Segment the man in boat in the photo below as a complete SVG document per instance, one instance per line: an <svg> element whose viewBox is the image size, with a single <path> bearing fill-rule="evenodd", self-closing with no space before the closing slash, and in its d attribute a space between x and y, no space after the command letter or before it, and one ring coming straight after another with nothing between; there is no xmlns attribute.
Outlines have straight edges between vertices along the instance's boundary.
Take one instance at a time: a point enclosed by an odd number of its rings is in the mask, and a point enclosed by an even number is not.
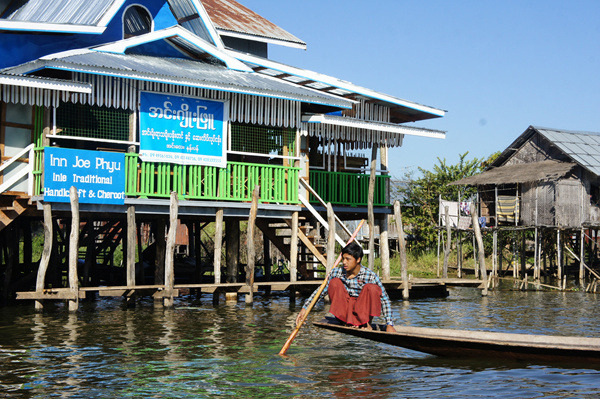
<svg viewBox="0 0 600 399"><path fill-rule="evenodd" d="M352 242L342 249L342 265L333 269L329 275L326 286L317 300L318 301L328 292L331 301L330 312L340 321L346 325L361 328L372 329L371 324L373 316L383 316L387 324L386 331L395 332L393 324L390 299L378 276L371 270L361 265L363 250L359 244ZM307 309L317 293L318 288L306 301L296 319L298 325L306 313Z"/></svg>

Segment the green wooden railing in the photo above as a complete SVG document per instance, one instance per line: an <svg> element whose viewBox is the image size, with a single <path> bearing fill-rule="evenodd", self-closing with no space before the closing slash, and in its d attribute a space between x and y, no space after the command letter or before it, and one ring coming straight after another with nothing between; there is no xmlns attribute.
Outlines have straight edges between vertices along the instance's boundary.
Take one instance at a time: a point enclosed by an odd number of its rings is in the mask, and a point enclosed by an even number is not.
<svg viewBox="0 0 600 399"><path fill-rule="evenodd" d="M139 159L139 154L127 153L125 164L126 181L125 194L130 197L153 198L169 198L171 191L176 191L181 199L218 200L246 202L252 200L252 191L256 184L260 186L260 202L267 203L298 204L299 168L276 165L270 165L229 162L226 168L221 168L206 166L144 162ZM34 186L35 195L43 195L42 169L43 165L43 147L34 149L36 156L34 172L35 179Z"/></svg>
<svg viewBox="0 0 600 399"><path fill-rule="evenodd" d="M267 203L274 203L295 204L299 203L298 194L298 179L300 168L275 165L254 164L234 162L229 162L226 168L192 165L180 165L168 163L158 163L141 161L138 154L128 153L126 157L126 182L125 195L145 198L156 197L168 198L171 191L176 191L182 199L220 200L231 201L252 201L252 191L255 185L260 185L260 202Z"/></svg>
<svg viewBox="0 0 600 399"><path fill-rule="evenodd" d="M366 206L368 203L369 174L360 174L337 172L331 172L314 170L310 170L309 175L309 184L325 202L329 202L336 205L359 206ZM374 206L389 206L388 195L388 187L389 175L377 175L375 181ZM314 196L311 196L310 202L318 202Z"/></svg>

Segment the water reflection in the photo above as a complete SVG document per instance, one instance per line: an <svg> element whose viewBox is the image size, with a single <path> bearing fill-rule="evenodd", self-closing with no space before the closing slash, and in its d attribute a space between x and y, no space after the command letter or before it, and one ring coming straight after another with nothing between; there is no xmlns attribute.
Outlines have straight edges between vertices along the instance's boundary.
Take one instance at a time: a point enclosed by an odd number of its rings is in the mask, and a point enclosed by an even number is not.
<svg viewBox="0 0 600 399"><path fill-rule="evenodd" d="M524 397L558 396L593 397L600 395L600 372L583 365L542 365L506 362L502 359L445 359L318 329L309 322L324 317L327 307L321 304L316 307L285 357L277 355L290 332L301 297L291 304L287 297L255 297L255 305L249 306L240 301L213 307L211 295L199 299L192 297L178 298L174 309L155 308L150 300L140 300L135 308L126 308L116 299L103 299L84 304L77 313L69 313L61 306L38 313L26 306L0 307L0 388L3 394L25 397L207 397L220 396L271 397L291 396L298 397L475 397L479 396ZM477 289L455 289L447 299L429 299L393 302L393 310L400 324L418 326L567 335L600 336L600 315L596 313L597 296L581 293L491 291L489 297L482 297Z"/></svg>

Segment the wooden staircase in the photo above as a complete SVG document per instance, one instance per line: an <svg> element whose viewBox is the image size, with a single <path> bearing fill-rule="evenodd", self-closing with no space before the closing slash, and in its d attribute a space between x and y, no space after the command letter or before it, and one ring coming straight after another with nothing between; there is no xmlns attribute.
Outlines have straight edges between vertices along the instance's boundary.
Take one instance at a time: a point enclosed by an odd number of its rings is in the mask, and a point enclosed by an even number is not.
<svg viewBox="0 0 600 399"><path fill-rule="evenodd" d="M325 268L327 261L325 255L325 245L321 244L315 234L316 230L314 226L309 222L303 220L298 229L298 278L306 280L320 277L324 277ZM276 220L257 219L256 224L265 235L275 246L282 254L286 259L290 260L291 226L291 221L287 220L283 222Z"/></svg>
<svg viewBox="0 0 600 399"><path fill-rule="evenodd" d="M0 198L0 230L3 230L5 228L22 214L28 209L29 199L28 197L24 197L9 195L2 195Z"/></svg>

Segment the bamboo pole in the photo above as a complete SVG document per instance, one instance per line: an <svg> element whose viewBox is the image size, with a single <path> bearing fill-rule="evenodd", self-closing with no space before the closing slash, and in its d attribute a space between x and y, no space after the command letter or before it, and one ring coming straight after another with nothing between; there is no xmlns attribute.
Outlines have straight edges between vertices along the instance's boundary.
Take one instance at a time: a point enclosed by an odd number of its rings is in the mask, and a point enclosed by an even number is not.
<svg viewBox="0 0 600 399"><path fill-rule="evenodd" d="M249 292L245 298L245 302L249 304L253 303L254 276L255 266L255 245L254 240L255 224L257 213L260 186L256 185L253 190L252 195L252 199L248 222L247 233L247 255L246 278L246 283L249 287Z"/></svg>
<svg viewBox="0 0 600 399"><path fill-rule="evenodd" d="M316 303L324 289L327 284L328 278L329 276L327 275L319 288L318 288L315 296L307 308L304 315L297 324L295 328L288 338L281 350L280 349L279 355L285 355L291 344L297 335L301 327L305 321L308 315ZM358 226L350 238L347 242L347 244L351 243L355 239L358 234L364 223L362 219ZM340 262L342 258L340 253L335 263L334 267Z"/></svg>
<svg viewBox="0 0 600 399"><path fill-rule="evenodd" d="M71 225L71 230L69 242L68 275L69 288L74 298L69 300L68 305L69 311L74 311L78 309L78 286L77 265L78 257L79 235L80 220L79 209L79 201L77 189L72 185L70 188L70 197L72 218Z"/></svg>
<svg viewBox="0 0 600 399"><path fill-rule="evenodd" d="M483 241L479 224L477 218L477 214L476 209L474 204L471 204L471 212L474 234L477 242L478 248L478 260L480 271L480 276L483 282L483 286L482 295L486 297L488 293L487 284L487 280L485 264L485 258Z"/></svg>
<svg viewBox="0 0 600 399"><path fill-rule="evenodd" d="M44 246L38 270L36 282L36 292L41 293L45 286L45 279L52 251L53 237L52 217L51 210L51 204L45 202L43 205L44 231ZM43 302L40 300L35 300L35 309L39 310L43 309Z"/></svg>
<svg viewBox="0 0 600 399"><path fill-rule="evenodd" d="M409 298L409 287L407 266L406 245L403 228L400 202L397 199L394 203L394 215L397 227L400 253L401 275L402 280L403 284L403 299L406 300Z"/></svg>
<svg viewBox="0 0 600 399"><path fill-rule="evenodd" d="M170 197L170 215L165 254L165 292L164 303L165 307L172 307L174 303L174 255L177 231L178 209L178 196L177 192L173 191Z"/></svg>

